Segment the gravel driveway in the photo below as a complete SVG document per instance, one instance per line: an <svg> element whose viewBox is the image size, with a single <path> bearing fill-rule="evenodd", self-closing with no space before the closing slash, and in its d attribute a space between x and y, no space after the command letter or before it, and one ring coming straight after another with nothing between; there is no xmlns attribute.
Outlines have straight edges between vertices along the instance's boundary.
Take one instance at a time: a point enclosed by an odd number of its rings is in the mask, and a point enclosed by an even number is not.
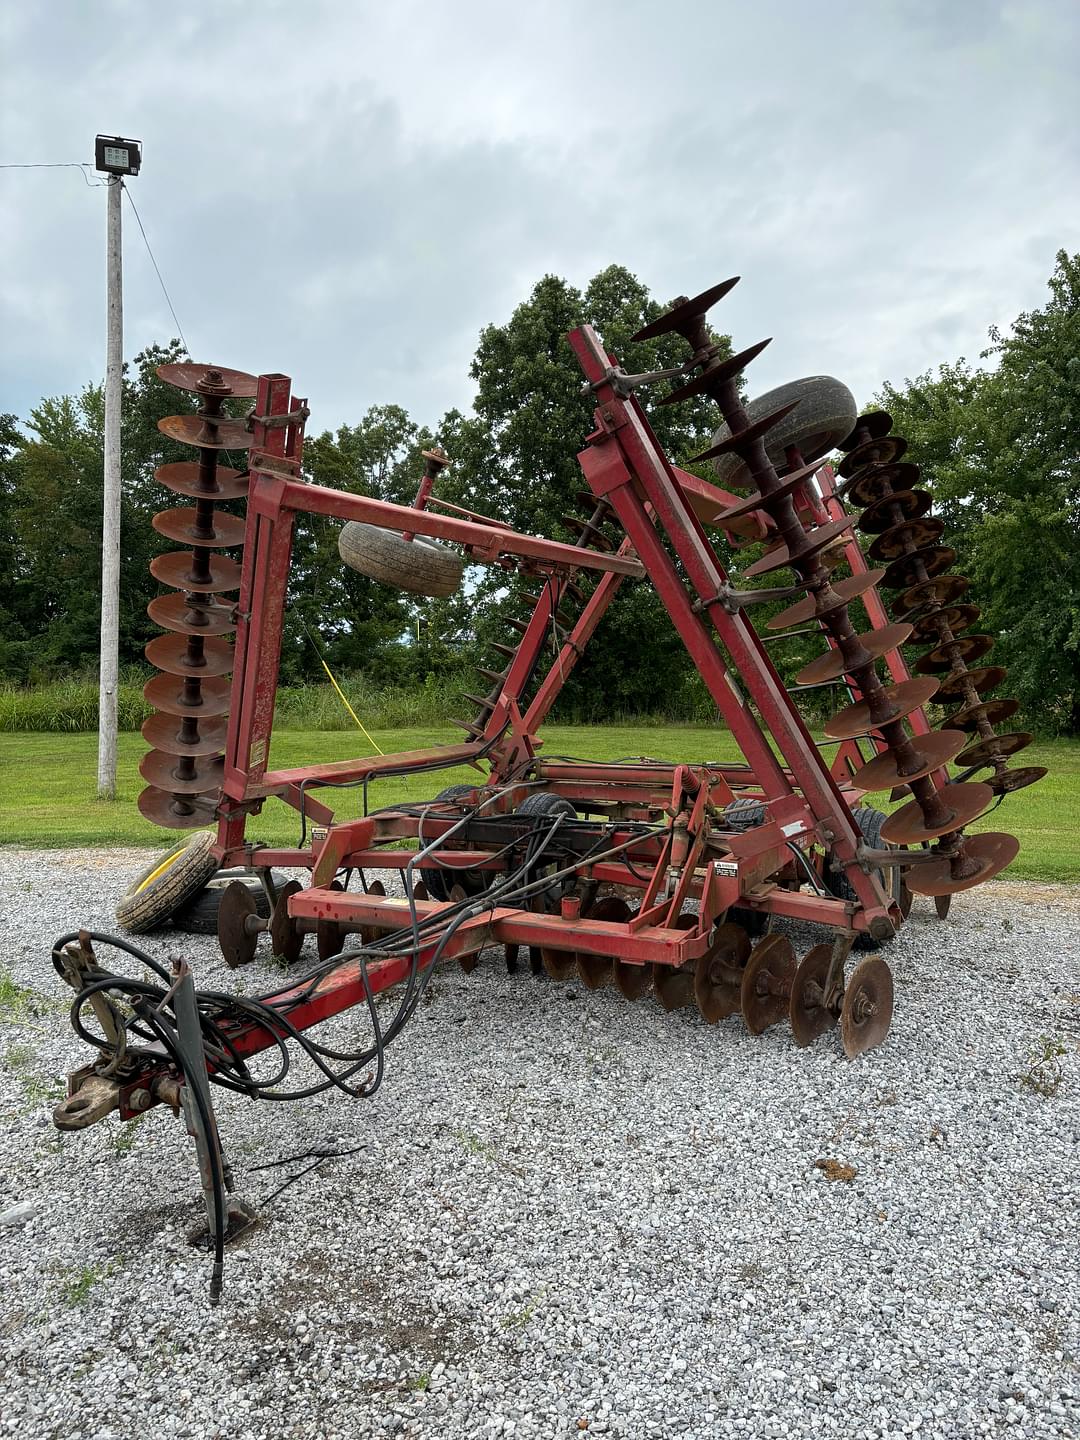
<svg viewBox="0 0 1080 1440"><path fill-rule="evenodd" d="M897 988L894 1026L885 1047L849 1064L834 1033L801 1052L780 1026L755 1040L733 1019L711 1030L698 1017L505 970L493 952L470 977L449 966L388 1056L386 1083L372 1102L330 1097L278 1107L216 1092L223 1133L245 1197L259 1203L306 1162L257 1172L254 1167L318 1147L352 1150L286 1188L227 1257L222 1305L207 1306L208 1260L185 1239L202 1214L191 1143L167 1111L59 1137L47 1117L64 1071L83 1062L47 952L56 934L81 924L110 929L113 899L146 860L145 851L32 852L0 849L5 979L37 992L29 1001L2 985L0 1113L4 1136L0 1212L26 1202L33 1218L0 1228L0 1430L28 1440L214 1437L218 1439L626 1436L1080 1436L1080 1193L1080 888L994 883L958 899L944 924L924 900L888 953ZM210 940L154 936L149 949L186 953L203 983L259 991L281 980L270 963L228 973ZM1050 1096L1021 1083L1046 1035L1064 1043L1062 1085ZM327 1028L350 1041L362 1022L355 1012Z"/></svg>

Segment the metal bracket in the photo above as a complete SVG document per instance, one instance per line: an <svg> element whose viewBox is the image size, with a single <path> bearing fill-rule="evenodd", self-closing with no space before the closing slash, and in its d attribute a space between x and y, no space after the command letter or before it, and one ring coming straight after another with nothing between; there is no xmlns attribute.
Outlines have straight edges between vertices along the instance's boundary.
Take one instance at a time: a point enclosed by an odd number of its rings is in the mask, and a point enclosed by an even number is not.
<svg viewBox="0 0 1080 1440"><path fill-rule="evenodd" d="M584 397L597 392L605 386L610 386L621 399L630 398L638 388L664 380L677 377L685 373L686 366L682 365L669 369L628 375L620 366L608 366L603 375L597 380L583 384L578 392Z"/></svg>

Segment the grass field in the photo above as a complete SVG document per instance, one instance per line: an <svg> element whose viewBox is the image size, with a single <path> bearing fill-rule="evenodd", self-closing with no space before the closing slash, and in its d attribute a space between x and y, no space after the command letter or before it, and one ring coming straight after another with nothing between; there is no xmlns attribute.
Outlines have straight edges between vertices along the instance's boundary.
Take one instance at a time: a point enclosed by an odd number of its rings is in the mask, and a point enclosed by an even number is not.
<svg viewBox="0 0 1080 1440"><path fill-rule="evenodd" d="M96 736L91 734L16 733L0 735L0 769L5 781L0 796L0 838L5 843L34 847L125 844L165 849L172 836L143 820L134 803L143 785L136 768L147 746L138 733L120 734L120 797L113 803L95 798ZM1040 783L1008 798L981 828L1010 831L1021 840L1021 852L1007 874L1013 878L1080 882L1080 742L1057 741L1035 744L1024 754L1022 763L1046 765L1051 773ZM610 760L646 754L662 760L696 761L739 758L730 734L720 729L666 726L662 728L550 726L543 731L544 754ZM273 737L273 764L280 767L341 759L371 752L354 732L284 731ZM395 801L428 799L448 784L477 778L465 767L440 773L379 782L370 788L371 807ZM273 801L249 825L249 837L275 843L295 843L299 827L297 812ZM377 744L387 753L461 740L457 730L374 730ZM359 790L338 792L338 817L347 818L362 812Z"/></svg>

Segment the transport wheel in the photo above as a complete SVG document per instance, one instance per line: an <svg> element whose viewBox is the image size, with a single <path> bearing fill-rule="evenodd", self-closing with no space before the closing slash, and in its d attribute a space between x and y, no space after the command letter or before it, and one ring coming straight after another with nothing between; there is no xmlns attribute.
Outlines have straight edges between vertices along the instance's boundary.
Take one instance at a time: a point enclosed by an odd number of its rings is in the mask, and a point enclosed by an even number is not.
<svg viewBox="0 0 1080 1440"><path fill-rule="evenodd" d="M349 520L338 535L338 553L346 566L368 577L399 590L434 597L446 597L455 593L460 586L464 565L462 558L453 550L420 536L407 542L399 532Z"/></svg>
<svg viewBox="0 0 1080 1440"><path fill-rule="evenodd" d="M779 469L784 468L786 447L797 445L806 463L823 458L839 445L853 430L859 413L853 396L842 382L830 376L812 376L785 384L754 398L746 407L750 422L756 422L785 405L797 402L797 407L770 429L765 436L766 451L771 462ZM716 457L712 463L719 485L751 485L751 477L741 457L732 453ZM714 433L712 445L730 438L730 429L724 424Z"/></svg>
<svg viewBox="0 0 1080 1440"><path fill-rule="evenodd" d="M259 875L241 867L217 870L202 890L196 894L172 915L173 927L189 934L205 934L216 935L218 930L218 916L223 894L230 884L238 883L250 892L255 906L254 914L269 919L271 907ZM271 871L271 882L275 892L288 879L283 873Z"/></svg>
<svg viewBox="0 0 1080 1440"><path fill-rule="evenodd" d="M218 868L212 849L216 837L213 831L199 831L189 835L158 857L133 880L116 907L115 918L124 929L135 934L147 933L163 925L207 884Z"/></svg>
<svg viewBox="0 0 1080 1440"><path fill-rule="evenodd" d="M852 818L869 847L876 848L893 848L882 838L881 829L888 817L873 806L858 806L851 811ZM903 914L904 890L900 867L884 867L875 870L876 877L889 897L898 900ZM846 900L856 900L855 892L844 872L832 872L826 867L825 883L834 897ZM853 948L864 951L872 951L880 948L881 943L865 931L857 932Z"/></svg>
<svg viewBox="0 0 1080 1440"><path fill-rule="evenodd" d="M888 966L880 957L874 956L865 959L857 966L846 988L840 1018L841 1038L846 1055L851 1059L883 1042L890 1027L893 1010L893 980Z"/></svg>

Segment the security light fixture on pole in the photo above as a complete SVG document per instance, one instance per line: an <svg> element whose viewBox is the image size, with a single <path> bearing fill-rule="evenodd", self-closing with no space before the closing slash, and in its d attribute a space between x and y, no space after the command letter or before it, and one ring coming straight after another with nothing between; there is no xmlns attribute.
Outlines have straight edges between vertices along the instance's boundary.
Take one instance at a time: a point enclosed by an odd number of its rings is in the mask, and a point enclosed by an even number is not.
<svg viewBox="0 0 1080 1440"><path fill-rule="evenodd" d="M98 135L95 144L95 169L107 175L107 339L105 392L101 627L100 632L98 794L104 798L116 798L117 738L121 485L120 423L121 415L123 327L122 318L122 278L121 195L124 175L138 175L141 162L141 142Z"/></svg>

